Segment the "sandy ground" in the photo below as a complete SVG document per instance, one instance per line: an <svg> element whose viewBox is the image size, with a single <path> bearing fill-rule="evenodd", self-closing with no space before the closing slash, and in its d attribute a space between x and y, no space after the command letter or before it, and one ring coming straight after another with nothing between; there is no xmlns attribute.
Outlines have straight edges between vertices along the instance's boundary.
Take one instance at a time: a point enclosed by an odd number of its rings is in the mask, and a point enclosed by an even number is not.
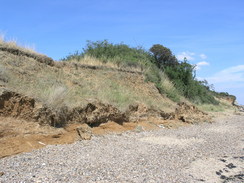
<svg viewBox="0 0 244 183"><path fill-rule="evenodd" d="M42 148L48 145L61 144L69 144L81 139L77 133L76 129L83 125L79 124L71 124L64 128L55 128L48 126L40 126L38 123L9 117L0 117L0 158L24 152L28 152L34 149ZM135 123L130 123L130 122L120 125L114 122L109 122L101 125L97 127L92 128L92 132L94 136L107 134L112 133L119 134L129 130L141 131L148 130L154 130L159 129L163 126L169 128L175 128L188 125L178 121L168 121L153 119L153 118L148 121L143 121Z"/></svg>
<svg viewBox="0 0 244 183"><path fill-rule="evenodd" d="M201 182L212 183L231 182L240 183L244 182L244 124L244 115L227 115L217 118L213 124L208 123L186 126L179 128L170 130L165 128L161 128L157 130L143 131L143 123L133 131L120 134L111 133L104 136L94 136L90 141L78 141L72 144L58 145L50 145L34 151L0 159L0 182L161 182L190 183ZM101 128L108 129L115 125L109 123ZM125 128L120 127L115 129L123 130Z"/></svg>

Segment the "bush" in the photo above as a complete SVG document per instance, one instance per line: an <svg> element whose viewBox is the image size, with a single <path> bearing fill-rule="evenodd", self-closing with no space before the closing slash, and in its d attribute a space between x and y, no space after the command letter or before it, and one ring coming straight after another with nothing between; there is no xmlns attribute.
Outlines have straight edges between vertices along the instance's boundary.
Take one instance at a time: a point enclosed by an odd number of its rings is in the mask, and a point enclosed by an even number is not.
<svg viewBox="0 0 244 183"><path fill-rule="evenodd" d="M164 71L172 81L175 85L180 94L184 96L193 102L196 103L200 104L201 103L218 104L218 103L213 96L212 93L208 87L204 85L204 82L195 80L194 66L193 66L185 61L184 62L177 64L179 65L169 66L165 67Z"/></svg>
<svg viewBox="0 0 244 183"><path fill-rule="evenodd" d="M102 62L104 63L111 62L115 63L118 67L138 67L142 70L149 64L150 64L152 59L153 59L149 52L145 51L144 49L140 47L134 48L130 47L127 45L122 43L118 44L116 44L110 43L106 40L102 41L95 41L97 42L88 41L86 46L81 53L77 51L73 54L71 54L62 59L64 61L75 60L79 61L86 56L92 57L98 59Z"/></svg>
<svg viewBox="0 0 244 183"><path fill-rule="evenodd" d="M109 43L106 39L102 41L95 41L97 42L87 41L86 47L80 52L77 51L73 54L72 54L61 60L67 61L72 60L83 61L85 57L90 57L95 58L101 62L106 63L110 62L120 68L139 68L144 73L146 81L153 82L161 94L163 93L167 95L168 97L174 101L179 101L181 95L196 103L205 103L216 104L218 103L215 99L211 90L212 86L208 85L207 81L197 81L195 78L195 70L194 66L188 63L186 59L180 63L172 53L170 49L158 44L154 45L150 48L150 52L143 49L144 48L138 47L134 48L122 43L118 44ZM169 87L165 82L165 78L169 78L172 82Z"/></svg>

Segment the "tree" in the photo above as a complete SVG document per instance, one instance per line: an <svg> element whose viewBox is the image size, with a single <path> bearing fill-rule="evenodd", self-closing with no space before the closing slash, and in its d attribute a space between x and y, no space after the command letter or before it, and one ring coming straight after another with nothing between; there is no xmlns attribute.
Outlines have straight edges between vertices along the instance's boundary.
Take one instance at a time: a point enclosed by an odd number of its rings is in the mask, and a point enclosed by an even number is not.
<svg viewBox="0 0 244 183"><path fill-rule="evenodd" d="M150 49L150 51L153 55L155 59L156 65L160 68L161 68L167 65L177 65L178 63L178 62L175 56L174 56L169 48L165 47L164 46L159 44L157 44L153 45Z"/></svg>

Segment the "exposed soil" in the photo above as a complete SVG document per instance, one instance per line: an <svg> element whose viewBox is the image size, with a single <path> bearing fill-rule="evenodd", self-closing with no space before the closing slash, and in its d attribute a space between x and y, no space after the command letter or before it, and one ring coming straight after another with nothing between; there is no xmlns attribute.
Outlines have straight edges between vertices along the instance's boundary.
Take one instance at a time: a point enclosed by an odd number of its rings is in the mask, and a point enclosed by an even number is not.
<svg viewBox="0 0 244 183"><path fill-rule="evenodd" d="M8 117L0 117L0 157L4 157L22 152L26 152L31 150L40 148L45 146L48 144L69 143L73 142L75 137L72 134L66 135L68 133L63 129L59 129L48 126L42 126L35 122L27 121L19 119Z"/></svg>
<svg viewBox="0 0 244 183"><path fill-rule="evenodd" d="M5 88L0 88L0 143L1 147L0 152L0 158L3 157L40 148L50 144L63 144L72 143L78 140L88 140L95 135L102 135L112 133L121 133L129 130L133 130L137 132L162 128L174 128L187 125L192 123L209 122L211 121L210 117L205 113L199 110L194 106L189 105L185 103L180 103L173 113L167 113L158 109L149 108L142 104L131 105L125 112L122 112L114 106L97 101L90 103L83 107L77 107L70 109L64 106L57 109L52 108L37 102L32 98L20 94L9 90Z"/></svg>
<svg viewBox="0 0 244 183"><path fill-rule="evenodd" d="M38 149L46 146L52 144L69 144L81 139L77 132L77 128L82 127L84 124L77 123L68 125L64 128L58 128L52 127L48 125L39 125L38 123L31 121L27 121L22 119L18 119L10 117L0 117L0 158L16 154L23 152L28 152L34 149ZM109 134L110 133L114 133L119 134L129 130L133 130L139 132L149 130L155 130L161 128L176 128L180 126L184 126L188 123L183 123L179 121L175 121L159 120L151 118L149 121L132 122L128 122L121 124L111 121L102 124L97 127L91 128L92 136Z"/></svg>
<svg viewBox="0 0 244 183"><path fill-rule="evenodd" d="M71 144L59 145L52 145L27 153L20 154L15 156L0 159L0 182L166 182L188 183L205 182L214 182L218 183L222 182L243 182L243 129L243 116L237 115L227 117L216 120L213 124L204 123L171 130L162 129L135 133L141 131L142 127L138 125L135 130L136 132L127 132L119 135L115 134L109 134L102 137L94 137L90 140L83 140ZM114 122L108 122L100 125L105 129L110 129ZM117 130L122 130L122 128L117 128L118 123L114 123ZM76 125L68 130L77 129ZM83 124L85 128L89 125Z"/></svg>
<svg viewBox="0 0 244 183"><path fill-rule="evenodd" d="M25 119L31 119L34 106L35 106L35 100L31 98L24 96L21 95L17 93L9 91L3 88L0 88L0 115L2 116L6 116L19 117Z"/></svg>
<svg viewBox="0 0 244 183"><path fill-rule="evenodd" d="M0 50L6 52L10 53L14 55L20 56L24 56L35 59L36 61L47 64L48 65L53 66L54 64L54 60L51 58L44 55L33 52L27 51L22 49L22 50L17 47L16 48L14 47L6 47L6 45L0 45Z"/></svg>

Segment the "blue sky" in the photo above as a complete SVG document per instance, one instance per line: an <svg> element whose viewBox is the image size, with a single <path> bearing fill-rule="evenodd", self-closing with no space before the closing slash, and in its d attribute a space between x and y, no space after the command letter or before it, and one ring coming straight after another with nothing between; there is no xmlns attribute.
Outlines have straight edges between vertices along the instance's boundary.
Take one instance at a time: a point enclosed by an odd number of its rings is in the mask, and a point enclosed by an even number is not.
<svg viewBox="0 0 244 183"><path fill-rule="evenodd" d="M237 96L237 99L240 104L244 104L244 0L238 0L146 0L91 0L87 1L79 0L44 0L40 1L28 0L0 0L1 7L0 16L0 33L5 35L6 40L15 40L23 45L34 46L37 51L47 55L57 60L77 50L81 50L86 45L86 40L90 40L94 41L107 39L111 42L116 43L122 42L131 46L142 46L148 50L154 44L161 44L171 49L174 54L180 59L187 57L190 63L197 64L197 77L203 79L207 79L210 84L214 84L216 91L225 91Z"/></svg>

